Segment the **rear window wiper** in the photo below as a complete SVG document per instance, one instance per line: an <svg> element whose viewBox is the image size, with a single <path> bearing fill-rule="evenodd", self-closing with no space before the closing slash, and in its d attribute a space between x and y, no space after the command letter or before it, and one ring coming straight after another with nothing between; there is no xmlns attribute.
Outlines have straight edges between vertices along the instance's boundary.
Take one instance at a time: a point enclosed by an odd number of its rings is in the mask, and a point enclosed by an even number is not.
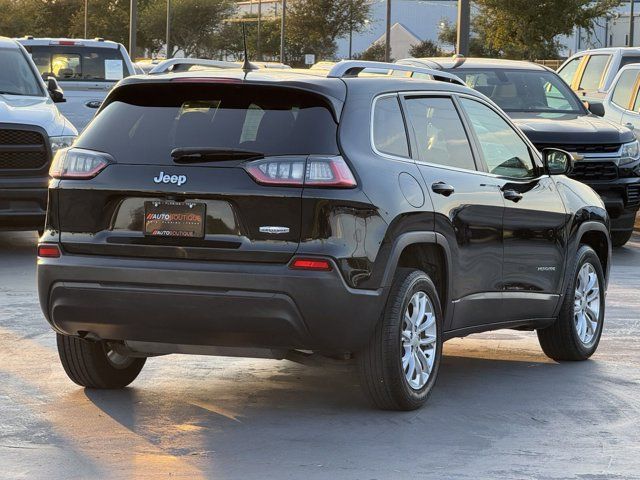
<svg viewBox="0 0 640 480"><path fill-rule="evenodd" d="M260 152L248 150L219 147L180 147L172 150L171 155L175 163L190 163L209 162L235 160L243 160L264 158L264 154Z"/></svg>

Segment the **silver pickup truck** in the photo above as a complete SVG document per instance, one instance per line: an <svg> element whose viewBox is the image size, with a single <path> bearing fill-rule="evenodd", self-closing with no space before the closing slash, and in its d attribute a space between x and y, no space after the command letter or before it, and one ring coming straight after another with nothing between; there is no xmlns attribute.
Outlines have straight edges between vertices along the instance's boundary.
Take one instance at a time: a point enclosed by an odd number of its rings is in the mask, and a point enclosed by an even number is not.
<svg viewBox="0 0 640 480"><path fill-rule="evenodd" d="M135 74L134 66L124 46L118 43L101 39L85 40L87 39L43 38L23 37L16 40L22 44L30 54L40 73L44 78L54 77L65 92L66 102L58 106L61 112L79 131L83 130L90 121L112 87L123 78Z"/></svg>

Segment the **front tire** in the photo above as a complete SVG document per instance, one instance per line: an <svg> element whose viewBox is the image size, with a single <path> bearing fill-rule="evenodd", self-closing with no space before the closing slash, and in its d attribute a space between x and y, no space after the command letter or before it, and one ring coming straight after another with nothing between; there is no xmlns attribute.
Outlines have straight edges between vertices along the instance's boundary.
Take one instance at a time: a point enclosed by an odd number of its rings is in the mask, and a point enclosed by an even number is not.
<svg viewBox="0 0 640 480"><path fill-rule="evenodd" d="M428 400L437 377L442 353L442 313L437 291L431 280L423 271L403 268L398 270L383 315L366 347L358 356L358 361L362 386L374 406L386 410L413 410L422 406Z"/></svg>
<svg viewBox="0 0 640 480"><path fill-rule="evenodd" d="M603 271L600 260L594 250L586 245L582 245L577 251L573 264L571 281L565 293L563 302L558 319L549 327L537 330L540 345L547 356L558 361L579 361L588 359L597 349L602 333L605 310L605 283Z"/></svg>
<svg viewBox="0 0 640 480"><path fill-rule="evenodd" d="M146 358L125 357L111 348L106 341L91 341L75 337L57 334L57 343L59 356L63 367L69 378L78 385L89 388L104 389L117 389L125 387L135 380L146 362Z"/></svg>

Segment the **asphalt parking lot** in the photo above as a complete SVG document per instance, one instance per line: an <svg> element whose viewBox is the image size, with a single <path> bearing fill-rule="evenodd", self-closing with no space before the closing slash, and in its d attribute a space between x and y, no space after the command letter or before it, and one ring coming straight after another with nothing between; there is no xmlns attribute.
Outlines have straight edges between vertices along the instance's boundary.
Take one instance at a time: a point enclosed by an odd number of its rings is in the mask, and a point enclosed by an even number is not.
<svg viewBox="0 0 640 480"><path fill-rule="evenodd" d="M558 364L544 357L534 333L502 331L447 342L439 379L428 406L411 413L382 412L371 409L359 389L357 378L348 364L316 369L282 361L176 356L152 358L131 388L118 392L86 391L70 383L58 362L54 335L40 313L35 286L35 233L0 233L0 477L13 479L166 478L263 479L397 479L420 478L449 479L629 479L640 478L640 248L640 237L615 253L601 348L590 362Z"/></svg>

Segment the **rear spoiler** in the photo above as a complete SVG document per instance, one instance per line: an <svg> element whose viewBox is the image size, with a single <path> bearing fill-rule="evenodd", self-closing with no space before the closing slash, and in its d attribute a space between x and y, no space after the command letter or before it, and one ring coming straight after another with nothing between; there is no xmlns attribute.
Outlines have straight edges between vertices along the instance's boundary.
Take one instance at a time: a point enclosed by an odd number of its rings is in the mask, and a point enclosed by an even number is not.
<svg viewBox="0 0 640 480"><path fill-rule="evenodd" d="M242 68L241 62L233 62L207 59L193 58L172 58L161 62L154 66L149 72L150 75L169 73L178 73L188 71L190 66L199 66L214 69L237 69ZM281 70L290 69L291 67L282 63L272 62L258 62L250 62L259 69L274 69Z"/></svg>
<svg viewBox="0 0 640 480"><path fill-rule="evenodd" d="M215 69L235 69L240 68L240 64L233 62L193 58L172 58L161 62L156 65L149 71L149 75L169 73L176 73L188 71L189 67L194 66L200 66Z"/></svg>

